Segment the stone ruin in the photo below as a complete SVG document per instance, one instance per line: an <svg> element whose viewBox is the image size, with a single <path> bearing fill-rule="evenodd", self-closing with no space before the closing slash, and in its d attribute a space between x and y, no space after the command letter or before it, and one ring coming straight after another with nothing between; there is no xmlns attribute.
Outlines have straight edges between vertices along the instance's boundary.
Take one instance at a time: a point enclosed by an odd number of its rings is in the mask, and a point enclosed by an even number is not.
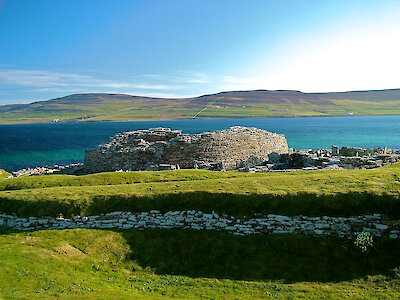
<svg viewBox="0 0 400 300"><path fill-rule="evenodd" d="M271 153L267 160L262 161L249 159L242 164L238 170L252 172L286 172L300 170L326 170L349 169L370 169L393 164L400 161L400 153L399 149L377 148L344 147L340 148L334 145L331 149L321 149L315 150L311 149L305 150L290 150L288 154Z"/></svg>
<svg viewBox="0 0 400 300"><path fill-rule="evenodd" d="M89 173L125 170L135 171L140 170L158 170L188 168L215 170L226 170L238 168L241 163L250 159L263 161L268 159L270 153L285 154L289 151L286 139L284 135L273 133L261 129L236 126L225 130L195 134L184 134L179 130L172 130L168 128L158 128L121 133L111 138L105 143L94 149L85 151L84 168Z"/></svg>
<svg viewBox="0 0 400 300"><path fill-rule="evenodd" d="M201 169L218 171L235 169L248 172L284 172L300 170L343 169L369 169L392 164L400 160L400 151L383 148L333 147L330 149L289 150L285 136L259 129L236 126L225 130L195 134L184 134L179 130L172 130L168 128L159 128L121 133L111 138L105 143L94 149L86 151L83 172L89 173L115 171L123 170L128 171L146 170Z"/></svg>
<svg viewBox="0 0 400 300"><path fill-rule="evenodd" d="M172 130L168 128L159 128L121 133L111 138L105 143L92 150L86 150L84 164L74 164L66 166L42 167L31 169L25 169L13 172L8 178L46 174L83 174L114 171L162 170L187 169L201 169L218 171L235 169L246 172L286 172L302 170L371 169L400 162L400 149L376 148L342 147L334 146L330 149L313 149L297 150L289 149L284 135L273 133L259 129L236 126L225 130L195 134L184 134L179 130Z"/></svg>

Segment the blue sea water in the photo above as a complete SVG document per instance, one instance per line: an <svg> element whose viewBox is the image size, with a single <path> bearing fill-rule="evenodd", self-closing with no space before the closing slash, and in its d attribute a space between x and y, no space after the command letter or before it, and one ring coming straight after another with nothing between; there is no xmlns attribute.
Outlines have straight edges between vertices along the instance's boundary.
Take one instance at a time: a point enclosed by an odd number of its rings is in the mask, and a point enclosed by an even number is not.
<svg viewBox="0 0 400 300"><path fill-rule="evenodd" d="M28 167L83 162L84 150L95 147L109 137L120 132L158 127L168 127L181 130L185 133L196 133L224 129L237 125L255 127L278 133L285 134L290 147L297 149L320 148L329 148L333 145L346 146L400 148L400 116L362 116L358 117L326 117L292 118L264 118L242 119L195 120L153 121L133 122L103 122L32 124L0 125L0 168L10 171Z"/></svg>

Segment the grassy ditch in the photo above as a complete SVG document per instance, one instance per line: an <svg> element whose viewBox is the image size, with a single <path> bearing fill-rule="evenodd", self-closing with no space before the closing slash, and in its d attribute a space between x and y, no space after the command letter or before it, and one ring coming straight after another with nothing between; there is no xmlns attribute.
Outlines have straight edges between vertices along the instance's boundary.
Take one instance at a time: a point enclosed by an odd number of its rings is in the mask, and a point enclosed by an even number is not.
<svg viewBox="0 0 400 300"><path fill-rule="evenodd" d="M218 232L174 230L117 231L76 229L56 231L39 231L27 233L0 232L0 298L62 298L66 297L103 298L111 297L115 299L128 297L152 299L165 298L249 299L270 298L396 298L400 297L399 257L400 243L386 238L379 240L369 254L363 254L356 249L350 240L338 239L324 239L294 235L276 236L254 236L240 237Z"/></svg>

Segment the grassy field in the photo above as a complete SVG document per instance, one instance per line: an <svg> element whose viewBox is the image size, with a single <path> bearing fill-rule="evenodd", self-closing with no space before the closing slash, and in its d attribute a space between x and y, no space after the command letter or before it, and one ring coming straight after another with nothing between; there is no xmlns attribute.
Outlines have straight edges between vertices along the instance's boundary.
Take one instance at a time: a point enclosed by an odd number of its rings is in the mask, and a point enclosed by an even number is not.
<svg viewBox="0 0 400 300"><path fill-rule="evenodd" d="M290 215L303 214L318 215L322 214L339 215L351 215L367 213L382 213L392 218L400 218L399 194L400 188L400 163L387 167L369 170L335 171L317 171L282 173L266 173L250 174L233 171L227 172L216 172L196 170L189 170L154 172L132 172L108 173L80 176L53 175L2 180L0 184L0 211L22 215L57 215L61 213L65 216L102 213L114 210L140 211L152 209L166 210L199 209L205 211L225 212L239 217L256 213L267 213L272 212Z"/></svg>
<svg viewBox="0 0 400 300"><path fill-rule="evenodd" d="M2 179L8 177L10 174L4 170L2 169L0 169L0 179Z"/></svg>
<svg viewBox="0 0 400 300"><path fill-rule="evenodd" d="M15 233L3 231L0 237L0 297L23 299L63 298L100 299L161 299L179 298L190 299L252 299L269 298L288 299L365 298L395 299L400 297L400 284L399 259L400 243L384 238L380 240L369 254L361 254L349 240L315 238L300 236L264 236L240 237L218 232L172 230L118 231L77 229L57 231L40 231L29 233Z"/></svg>
<svg viewBox="0 0 400 300"><path fill-rule="evenodd" d="M400 241L390 239L386 235L376 241L372 250L364 254L355 247L352 240L333 238L321 238L297 235L253 236L236 236L221 232L185 230L101 230L87 229L34 231L22 233L0 228L0 298L34 299L53 298L174 299L252 299L271 298L286 299L367 298L396 299L400 298ZM335 215L346 216L381 212L389 219L400 219L400 163L391 166L368 170L248 174L239 172L215 172L196 170L103 173L83 176L51 175L0 180L0 212L15 213L22 216L94 214L118 210L139 211L158 209L162 211L193 209L222 212L240 217L251 216L255 213L277 213L289 215Z"/></svg>

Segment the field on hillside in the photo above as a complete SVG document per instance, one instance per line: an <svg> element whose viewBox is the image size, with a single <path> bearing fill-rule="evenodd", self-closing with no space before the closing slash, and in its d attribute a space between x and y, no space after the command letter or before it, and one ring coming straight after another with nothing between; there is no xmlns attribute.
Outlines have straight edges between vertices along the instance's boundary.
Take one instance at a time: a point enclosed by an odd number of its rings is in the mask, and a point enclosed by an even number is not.
<svg viewBox="0 0 400 300"><path fill-rule="evenodd" d="M109 94L99 93L71 95L46 101L40 101L29 104L9 105L0 106L0 124L50 122L54 120L73 121L93 121L166 120L200 118L234 118L279 117L322 116L371 115L400 115L400 89L388 90L350 92L336 93L304 93L297 91L269 91L265 90L251 91L225 92L197 97L176 99L153 98L127 95L123 94Z"/></svg>
<svg viewBox="0 0 400 300"><path fill-rule="evenodd" d="M400 241L391 239L386 235L376 240L371 250L363 254L350 239L312 237L292 234L240 236L214 231L148 229L144 230L104 230L86 229L42 230L31 232L16 232L0 227L0 298L67 298L71 297L100 298L170 299L174 298L195 299L249 299L276 298L280 299L373 298L395 299L400 297ZM287 215L342 216L382 213L387 220L400 219L400 163L390 166L371 170L325 171L250 174L233 171L221 172L190 170L151 172L127 172L105 173L79 176L61 175L49 175L11 179L0 179L0 212L27 216L90 215L120 210L136 212L157 209L161 211L194 209L206 212L216 211L242 218L250 217L256 213L275 213Z"/></svg>

